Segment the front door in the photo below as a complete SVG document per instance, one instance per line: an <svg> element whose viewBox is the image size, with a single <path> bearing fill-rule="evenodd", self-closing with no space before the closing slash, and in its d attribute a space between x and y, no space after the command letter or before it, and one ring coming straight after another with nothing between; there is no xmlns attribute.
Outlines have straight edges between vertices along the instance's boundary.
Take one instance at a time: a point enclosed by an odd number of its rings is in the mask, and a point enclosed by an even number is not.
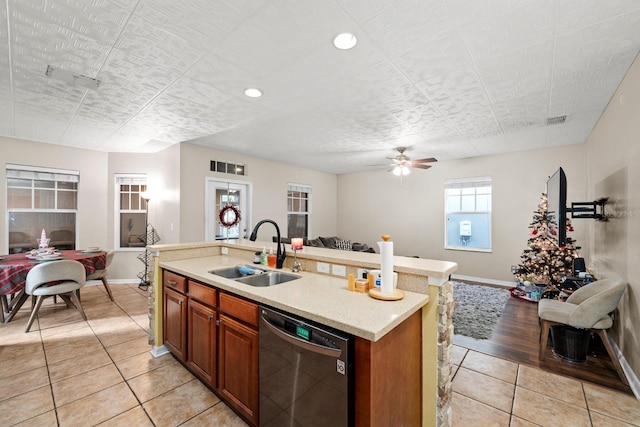
<svg viewBox="0 0 640 427"><path fill-rule="evenodd" d="M207 178L206 187L205 214L205 241L246 238L250 217L249 196L251 188L251 184L246 182L222 180Z"/></svg>

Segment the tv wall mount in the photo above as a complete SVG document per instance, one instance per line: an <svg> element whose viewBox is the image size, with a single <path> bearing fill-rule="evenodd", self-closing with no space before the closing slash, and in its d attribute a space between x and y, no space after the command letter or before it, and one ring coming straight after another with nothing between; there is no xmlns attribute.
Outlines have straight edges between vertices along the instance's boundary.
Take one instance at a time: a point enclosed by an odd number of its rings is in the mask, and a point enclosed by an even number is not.
<svg viewBox="0 0 640 427"><path fill-rule="evenodd" d="M608 219L605 213L605 205L609 198L602 198L592 202L571 202L571 208L567 209L571 214L571 219L578 218L595 219L599 221L607 221Z"/></svg>

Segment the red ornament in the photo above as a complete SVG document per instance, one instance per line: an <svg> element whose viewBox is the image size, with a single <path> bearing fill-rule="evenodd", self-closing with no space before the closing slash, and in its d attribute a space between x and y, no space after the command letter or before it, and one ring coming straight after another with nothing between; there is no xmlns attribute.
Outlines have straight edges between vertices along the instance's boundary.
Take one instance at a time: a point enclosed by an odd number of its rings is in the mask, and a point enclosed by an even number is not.
<svg viewBox="0 0 640 427"><path fill-rule="evenodd" d="M531 234L533 235L537 235L538 231L539 230L535 229L533 230L532 230Z"/></svg>

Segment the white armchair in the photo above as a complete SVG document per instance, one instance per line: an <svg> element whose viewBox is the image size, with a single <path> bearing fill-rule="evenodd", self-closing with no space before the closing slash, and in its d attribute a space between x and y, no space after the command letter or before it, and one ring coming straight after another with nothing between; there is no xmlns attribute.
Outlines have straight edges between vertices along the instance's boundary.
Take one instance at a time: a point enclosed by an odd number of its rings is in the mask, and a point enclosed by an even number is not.
<svg viewBox="0 0 640 427"><path fill-rule="evenodd" d="M626 283L617 279L603 279L584 286L573 292L565 302L557 300L543 299L539 302L538 309L541 329L540 338L539 359L544 361L549 331L549 327L557 325L568 325L576 328L587 329L599 335L606 349L619 376L624 383L628 384L620 363L610 344L606 330L612 327L613 321L609 315L618 305L626 288Z"/></svg>

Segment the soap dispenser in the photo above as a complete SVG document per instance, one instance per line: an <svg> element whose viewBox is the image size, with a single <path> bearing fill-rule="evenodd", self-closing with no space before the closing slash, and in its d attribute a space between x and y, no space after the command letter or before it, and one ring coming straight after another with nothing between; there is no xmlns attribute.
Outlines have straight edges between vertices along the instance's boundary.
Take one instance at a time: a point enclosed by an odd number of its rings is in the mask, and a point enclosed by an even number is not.
<svg viewBox="0 0 640 427"><path fill-rule="evenodd" d="M267 258L266 247L263 247L261 254L261 262L259 262L263 265L267 265Z"/></svg>

